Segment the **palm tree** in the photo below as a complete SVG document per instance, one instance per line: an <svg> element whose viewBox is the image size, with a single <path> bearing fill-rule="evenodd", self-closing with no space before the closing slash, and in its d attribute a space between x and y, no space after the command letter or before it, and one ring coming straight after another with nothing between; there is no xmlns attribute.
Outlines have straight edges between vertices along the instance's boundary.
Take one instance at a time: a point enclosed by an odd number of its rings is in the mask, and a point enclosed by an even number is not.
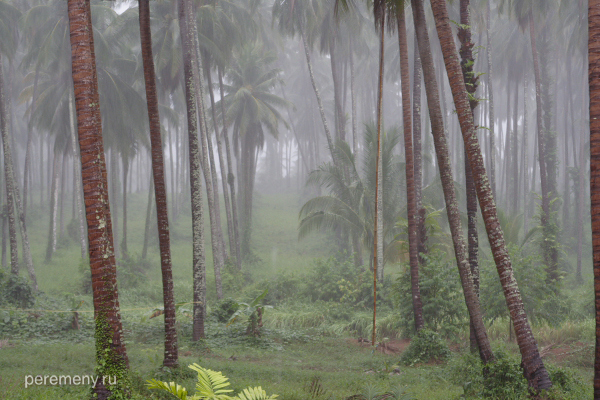
<svg viewBox="0 0 600 400"><path fill-rule="evenodd" d="M413 154L412 122L411 113L409 69L408 58L408 47L406 34L405 11L405 4L403 0L395 4L395 10L400 57L401 82L404 138L406 178L407 186L407 208L409 251L409 258L415 327L417 332L424 326L423 311L419 286L419 271L418 248L417 225L417 206L415 184L421 185L421 182L415 183L415 162Z"/></svg>
<svg viewBox="0 0 600 400"><path fill-rule="evenodd" d="M597 306L600 301L600 195L600 157L600 0L590 0L588 4L588 50L589 64L588 74L590 102L589 109L590 135L590 180L592 233L595 301ZM594 372L594 399L600 399L600 307L596 306L596 338ZM583 153L579 156L583 159Z"/></svg>
<svg viewBox="0 0 600 400"><path fill-rule="evenodd" d="M192 214L193 256L193 327L192 340L196 341L204 337L204 320L206 313L206 275L203 226L203 210L200 153L200 145L198 139L198 131L195 95L196 91L193 73L193 65L195 61L193 45L193 38L186 19L186 14L191 14L191 5L189 0L178 0L178 13L180 34L182 45L185 90L188 131L190 172L189 171Z"/></svg>
<svg viewBox="0 0 600 400"><path fill-rule="evenodd" d="M475 292L464 241L460 220L460 215L457 204L448 152L448 146L445 135L436 75L426 26L423 0L411 0L413 11L413 17L423 69L425 85L435 148L437 159L454 249L466 303L470 318L474 326L481 357L484 363L492 362L494 358L483 322L478 298Z"/></svg>
<svg viewBox="0 0 600 400"><path fill-rule="evenodd" d="M362 258L363 250L367 250L373 261L374 237L374 202L376 187L375 171L377 154L377 129L375 124L370 123L365 126L364 141L364 154L361 161L353 152L347 142L339 142L335 150L339 165L328 163L323 164L309 174L307 184L326 189L329 193L309 199L302 207L300 212L299 239L317 230L334 230L339 228L351 234L355 257ZM383 211L381 218L384 224L380 242L383 246L384 253L383 262L394 259L396 248L392 244L395 240L395 222L401 212L402 196L399 183L402 179L403 165L394 152L401 138L398 129L394 127L382 132L381 159L381 179L386 189L382 195ZM379 267L384 268L382 262Z"/></svg>
<svg viewBox="0 0 600 400"><path fill-rule="evenodd" d="M465 89L470 95L469 104L473 115L478 103L475 97L478 79L473 72L473 66L475 61L473 55L473 50L474 44L471 39L470 0L460 0L460 26L458 37L461 43L460 54L464 80L466 85ZM474 287L477 295L479 295L478 241L477 224L477 198L471 169L467 157L465 148L465 179L468 226L467 231L468 243L469 263L473 279ZM470 335L471 349L475 350L477 346L473 324L470 325Z"/></svg>
<svg viewBox="0 0 600 400"><path fill-rule="evenodd" d="M98 88L90 7L90 2L83 0L69 0L68 9L72 55L72 67L82 168L82 177L88 227L89 253L93 287L94 311L96 326L96 361L98 365L98 374L117 373L125 375L128 365L128 361L120 317L111 218L108 198L106 168L104 157ZM107 388L101 381L93 388L98 398L103 400L111 396L124 396L126 382L122 380Z"/></svg>
<svg viewBox="0 0 600 400"><path fill-rule="evenodd" d="M152 47L152 39L150 25L149 0L139 0L139 15L141 47L143 61L147 103L150 131L152 162L158 225L158 233L161 261L163 288L165 336L165 348L163 365L167 367L176 367L178 363L177 332L175 326L176 321L170 248L170 240L168 214L167 199L165 186L164 167L160 123Z"/></svg>
<svg viewBox="0 0 600 400"><path fill-rule="evenodd" d="M541 358L524 309L522 299L512 272L511 263L497 215L495 204L483 162L481 150L477 141L476 132L460 65L448 17L445 1L441 0L432 0L431 4L449 78L456 108L458 114L464 141L472 171L477 193L485 223L489 241L503 288L507 303L514 325L518 343L522 355L524 374L533 390L537 391L547 389L553 385Z"/></svg>
<svg viewBox="0 0 600 400"><path fill-rule="evenodd" d="M249 44L238 50L228 73L230 83L224 85L226 95L221 101L224 104L227 122L233 126L234 144L237 149L236 153L240 154L238 167L238 190L240 194L238 208L240 212L242 224L241 235L241 250L243 256L250 254L251 227L252 215L252 204L257 162L256 156L257 150L263 146L265 130L277 138L278 125L283 119L277 108L288 106L288 102L270 92L280 83L279 70L269 67L276 59L273 53L264 52L262 48L255 44Z"/></svg>
<svg viewBox="0 0 600 400"><path fill-rule="evenodd" d="M4 81L2 67L2 52L12 57L16 49L16 38L10 33L20 14L19 10L3 1L0 4L0 34L5 38L0 46L0 117L2 121L0 127L3 145L5 170L5 178L8 202L9 235L11 248L11 270L12 274L18 274L18 257L16 236L15 209L12 205L16 206L17 215L20 227L23 256L30 278L33 289L38 290L37 281L32 259L26 225L24 209L17 182L12 159L11 148L9 141L10 117L4 92Z"/></svg>
<svg viewBox="0 0 600 400"><path fill-rule="evenodd" d="M302 41L311 82L317 101L320 114L328 146L332 159L335 164L334 148L335 144L333 140L330 132L323 105L322 99L316 84L311 60L310 49L307 36L307 28L311 28L315 22L318 11L318 2L297 2L294 0L276 0L273 4L273 19L276 19L280 30L286 34L293 36L299 32Z"/></svg>

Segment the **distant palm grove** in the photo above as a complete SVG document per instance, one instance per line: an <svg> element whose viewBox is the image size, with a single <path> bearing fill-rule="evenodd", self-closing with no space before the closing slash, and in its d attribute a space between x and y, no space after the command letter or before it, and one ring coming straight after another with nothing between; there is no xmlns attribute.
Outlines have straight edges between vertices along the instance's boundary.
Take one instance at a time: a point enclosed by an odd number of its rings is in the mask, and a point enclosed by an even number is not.
<svg viewBox="0 0 600 400"><path fill-rule="evenodd" d="M600 399L600 0L0 0L0 377L0 398L13 399L309 399ZM85 374L106 377L86 386L38 383L36 376Z"/></svg>

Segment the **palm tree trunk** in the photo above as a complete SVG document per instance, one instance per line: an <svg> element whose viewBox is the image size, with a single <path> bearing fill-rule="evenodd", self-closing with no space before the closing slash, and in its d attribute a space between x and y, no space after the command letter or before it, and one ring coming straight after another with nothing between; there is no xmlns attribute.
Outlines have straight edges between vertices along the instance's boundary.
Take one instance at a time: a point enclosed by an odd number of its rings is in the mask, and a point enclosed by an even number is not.
<svg viewBox="0 0 600 400"><path fill-rule="evenodd" d="M415 34L414 39L414 56L413 75L414 79L413 86L413 116L412 120L413 130L414 179L415 181L415 200L417 216L417 251L420 265L424 265L424 260L420 254L426 252L426 231L424 223L425 211L422 206L422 193L423 177L422 152L421 113L421 92L422 70L417 38Z"/></svg>
<svg viewBox="0 0 600 400"><path fill-rule="evenodd" d="M542 209L541 224L545 230L549 223L550 211L547 179L545 141L543 129L540 71L536 41L534 18L530 12L529 19L529 29L534 66L535 83L537 118L537 139L539 159L540 179L542 198ZM549 265L550 257L548 249L544 246L544 258L547 266Z"/></svg>
<svg viewBox="0 0 600 400"><path fill-rule="evenodd" d="M494 200L484 166L480 147L477 141L477 137L461 71L451 30L445 0L432 0L431 4L450 82L456 108L476 187L478 197L490 243L511 317L513 321L519 347L522 355L524 374L533 390L537 391L551 387L552 383L542 361L526 315L520 293L512 271L512 266L504 240L502 230L498 221Z"/></svg>
<svg viewBox="0 0 600 400"><path fill-rule="evenodd" d="M122 258L128 259L127 236L127 195L128 187L127 189L129 170L129 161L126 156L122 156L123 172L123 191L122 195L123 207L122 213L123 217L122 230L123 228L123 237L121 243Z"/></svg>
<svg viewBox="0 0 600 400"><path fill-rule="evenodd" d="M81 251L81 258L84 259L87 257L87 238L83 205L82 193L83 191L81 179L80 166L78 162L74 161L75 198L79 222L80 243ZM70 139L71 149L75 160L79 157L79 152L77 144L77 139L76 137L77 133L75 125L76 119L74 108L73 92L69 92L69 120L71 132Z"/></svg>
<svg viewBox="0 0 600 400"><path fill-rule="evenodd" d="M72 72L74 87L82 169L82 177L88 227L90 265L93 285L94 315L96 323L96 351L97 373L103 375L118 373L124 377L114 385L106 387L100 380L94 389L98 399L103 400L111 396L124 398L127 381L128 359L122 335L123 331L120 319L111 217L108 197L106 167L104 157L101 122L90 8L90 2L83 0L68 0L68 7L72 61Z"/></svg>
<svg viewBox="0 0 600 400"><path fill-rule="evenodd" d="M475 95L477 88L477 83L478 79L473 73L474 58L472 52L474 45L471 34L470 9L470 0L460 0L460 20L461 28L459 28L458 37L461 44L460 52L462 72L465 83L465 89L471 96L469 100L469 105L474 119L474 111L478 104ZM465 173L466 201L468 226L467 230L469 262L475 293L479 296L478 242L477 221L477 200L475 186L465 147L464 151ZM477 340L474 326L470 322L470 343L471 351L477 351Z"/></svg>
<svg viewBox="0 0 600 400"><path fill-rule="evenodd" d="M481 357L484 363L492 362L494 358L483 322L478 298L475 292L464 241L454 187L454 183L448 153L448 146L444 130L443 120L437 83L425 19L425 14L422 0L411 0L413 11L413 17L423 69L427 100L436 154L444 195L453 244L467 308L476 333Z"/></svg>
<svg viewBox="0 0 600 400"><path fill-rule="evenodd" d="M174 296L170 247L170 241L167 198L164 169L164 159L162 148L159 111L154 64L152 53L152 39L151 35L149 1L145 0L139 0L139 12L140 34L148 114L149 120L152 163L152 171L155 194L157 213L159 246L160 250L163 291L165 342L163 366L175 368L178 364L178 353ZM171 177L173 177L173 168L171 168Z"/></svg>
<svg viewBox="0 0 600 400"><path fill-rule="evenodd" d="M593 258L596 328L595 358L594 369L594 400L600 399L600 279L600 195L600 139L600 0L589 0L588 7L588 75L590 103L589 107L590 135L590 186ZM580 152L580 160L584 159L583 152ZM583 167L579 172L583 176Z"/></svg>
<svg viewBox="0 0 600 400"><path fill-rule="evenodd" d="M56 250L57 242L57 228L58 206L58 196L61 172L61 165L60 158L58 154L58 150L55 145L55 150L53 156L53 160L51 192L50 213L48 240L46 251L46 256L45 260L47 263L51 261L53 255Z"/></svg>
<svg viewBox="0 0 600 400"><path fill-rule="evenodd" d="M151 225L150 221L154 213L152 203L153 198L154 190L153 176L150 177L150 182L148 190L148 197L146 211L143 246L141 256L142 259L146 259L148 247L150 231L150 225Z"/></svg>
<svg viewBox="0 0 600 400"><path fill-rule="evenodd" d="M411 108L410 99L410 75L408 61L408 46L407 41L404 4L399 4L396 12L397 28L400 57L401 81L404 138L405 160L405 168L407 187L407 208L408 228L409 250L409 258L411 281L411 289L415 327L417 332L424 327L423 310L419 285L419 271L418 248L417 225L417 210L415 190L415 185L412 128Z"/></svg>
<svg viewBox="0 0 600 400"><path fill-rule="evenodd" d="M207 81L211 104L211 108L213 123L217 145L217 150L219 162L223 192L224 202L226 214L228 234L230 251L231 255L236 256L236 252L235 247L233 231L233 224L231 206L228 188L227 189L226 168L223 156L221 138L218 130L213 86L210 67L206 71ZM212 181L216 184L217 179L215 174ZM214 193L219 193L216 189Z"/></svg>
<svg viewBox="0 0 600 400"><path fill-rule="evenodd" d="M178 15L184 62L184 72L187 116L189 147L190 183L192 214L193 254L193 329L192 340L197 341L205 336L204 329L204 321L206 313L206 274L204 244L203 221L202 184L201 178L200 147L198 136L196 104L195 94L196 92L193 74L193 41L190 30L187 24L185 15L191 13L191 8L186 0L178 0Z"/></svg>
<svg viewBox="0 0 600 400"><path fill-rule="evenodd" d="M530 191L529 184L529 161L528 146L529 148L528 139L529 141L528 132L528 115L527 100L529 92L528 89L528 85L529 81L527 73L524 74L524 81L523 122L523 168L522 166L524 176L523 183L523 207L524 230L525 234L528 234L529 206Z"/></svg>
<svg viewBox="0 0 600 400"><path fill-rule="evenodd" d="M227 124L223 102L221 102L221 111L223 119L223 137L225 142L225 146L227 162L227 182L229 186L231 194L231 202L233 225L233 231L235 247L236 261L238 270L241 270L241 257L242 257L240 244L238 211L236 199L235 184L235 177L233 173L231 149L230 148ZM222 71L219 67L218 72L220 96L223 100L224 95Z"/></svg>
<svg viewBox="0 0 600 400"><path fill-rule="evenodd" d="M189 7L189 13L186 13L187 23L187 28L191 35L192 55L194 58L192 64L192 77L194 80L194 86L197 111L199 118L199 128L201 144L200 153L201 161L206 187L211 235L212 252L217 296L218 301L223 298L222 292L221 271L224 265L223 250L223 241L218 202L218 194L214 190L212 175L213 163L210 162L209 147L212 155L212 146L208 146L207 141L211 140L208 136L208 132L205 115L203 86L201 72L202 68L199 47L196 21L193 3L189 0L185 0L186 7Z"/></svg>
<svg viewBox="0 0 600 400"><path fill-rule="evenodd" d="M38 87L39 75L39 69L40 65L38 62L36 65L33 89L32 100L30 110L30 119L28 124L27 137L26 151L25 156L24 173L23 196L23 212L26 217L27 203L27 198L29 186L30 186L29 175L31 161L32 141L33 136L32 131L32 122L36 104Z"/></svg>
<svg viewBox="0 0 600 400"><path fill-rule="evenodd" d="M2 67L2 59L0 54L0 119L1 125L0 127L3 145L4 163L5 183L7 198L6 210L8 215L9 237L11 260L11 273L15 275L19 275L17 236L17 229L15 217L15 189L13 179L13 165L8 131L9 127L8 114L6 105L6 101L4 93L4 81Z"/></svg>
<svg viewBox="0 0 600 400"><path fill-rule="evenodd" d="M336 164L336 159L334 151L334 142L333 142L326 118L324 108L322 102L315 80L311 61L310 52L306 39L303 26L301 29L301 36L308 68L312 86L316 97L321 118L324 127L325 135L327 140L328 148L331 154L334 164Z"/></svg>
<svg viewBox="0 0 600 400"><path fill-rule="evenodd" d="M357 118L357 112L355 84L355 77L354 60L353 51L351 50L349 55L350 61L350 81L351 103L352 125L352 137L353 143L352 149L355 156L357 155L358 147L358 141ZM350 47L352 48L352 39L350 38L351 43Z"/></svg>
<svg viewBox="0 0 600 400"><path fill-rule="evenodd" d="M496 151L495 140L495 118L494 109L493 86L493 67L491 53L492 55L492 43L490 37L490 28L491 24L490 11L490 4L491 0L487 0L486 19L486 29L487 51L488 77L487 81L489 89L489 131L490 145L489 149L490 167L490 182L494 198L497 198L496 187L496 174L495 155Z"/></svg>
<svg viewBox="0 0 600 400"><path fill-rule="evenodd" d="M379 240L384 241L381 236L382 230L379 221L383 217L382 212L382 178L381 135L383 124L383 89L384 67L384 49L385 27L385 8L382 6L379 21L380 34L379 41L380 46L379 51L378 97L377 100L377 142L376 165L376 175L375 180L376 184L375 197L374 231L373 236L374 240L373 255L374 298L373 307L372 342L372 346L375 346L376 336L376 317L377 283L378 277L377 273L378 265L383 258L382 250L380 253L380 249Z"/></svg>

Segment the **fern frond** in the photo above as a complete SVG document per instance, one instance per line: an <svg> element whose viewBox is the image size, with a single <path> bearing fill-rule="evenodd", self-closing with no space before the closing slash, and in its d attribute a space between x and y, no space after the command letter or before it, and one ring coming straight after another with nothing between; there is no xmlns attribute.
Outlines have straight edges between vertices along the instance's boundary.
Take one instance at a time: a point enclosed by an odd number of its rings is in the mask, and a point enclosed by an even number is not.
<svg viewBox="0 0 600 400"><path fill-rule="evenodd" d="M200 398L205 398L213 400L228 400L232 398L226 394L234 391L230 389L223 389L230 385L228 378L224 376L221 372L208 369L202 367L196 363L187 366L198 373L198 380L196 386L196 394L200 396Z"/></svg>
<svg viewBox="0 0 600 400"><path fill-rule="evenodd" d="M234 399L237 400L274 400L279 396L275 395L267 396L266 392L260 387L249 387L245 389L237 395Z"/></svg>
<svg viewBox="0 0 600 400"><path fill-rule="evenodd" d="M187 389L174 382L167 382L159 381L155 379L146 381L149 383L147 385L149 389L161 389L166 391L177 397L178 399L183 400L199 400L198 396L188 397L187 393Z"/></svg>

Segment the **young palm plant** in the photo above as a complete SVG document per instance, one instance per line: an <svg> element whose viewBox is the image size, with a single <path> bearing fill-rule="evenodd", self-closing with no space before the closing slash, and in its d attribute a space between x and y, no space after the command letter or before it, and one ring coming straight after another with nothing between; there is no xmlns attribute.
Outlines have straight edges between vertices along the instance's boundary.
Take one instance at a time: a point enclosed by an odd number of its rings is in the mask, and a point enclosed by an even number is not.
<svg viewBox="0 0 600 400"><path fill-rule="evenodd" d="M148 381L148 387L151 389L161 389L173 395L180 400L273 400L277 398L277 395L268 395L260 386L256 387L249 387L244 389L234 396L228 395L234 391L226 388L230 385L229 379L220 372L204 368L195 363L187 366L198 373L198 380L196 386L196 394L192 396L188 396L187 389L173 382L165 382L154 379Z"/></svg>
<svg viewBox="0 0 600 400"><path fill-rule="evenodd" d="M375 175L377 144L377 127L372 123L366 125L363 166L361 169L348 143L339 141L334 150L339 166L328 163L323 164L309 175L307 184L327 189L330 193L308 200L300 210L299 239L317 230L330 230L341 229L349 234L354 248L355 257L362 258L362 249L373 250L373 208L376 182ZM392 128L382 134L381 156L383 185L386 189L383 195L383 216L384 226L383 233L384 259L390 243L394 240L395 228L394 223L386 224L386 221L397 221L401 208L401 186L397 183L403 181L404 164L394 154L394 149L401 139L398 129Z"/></svg>

